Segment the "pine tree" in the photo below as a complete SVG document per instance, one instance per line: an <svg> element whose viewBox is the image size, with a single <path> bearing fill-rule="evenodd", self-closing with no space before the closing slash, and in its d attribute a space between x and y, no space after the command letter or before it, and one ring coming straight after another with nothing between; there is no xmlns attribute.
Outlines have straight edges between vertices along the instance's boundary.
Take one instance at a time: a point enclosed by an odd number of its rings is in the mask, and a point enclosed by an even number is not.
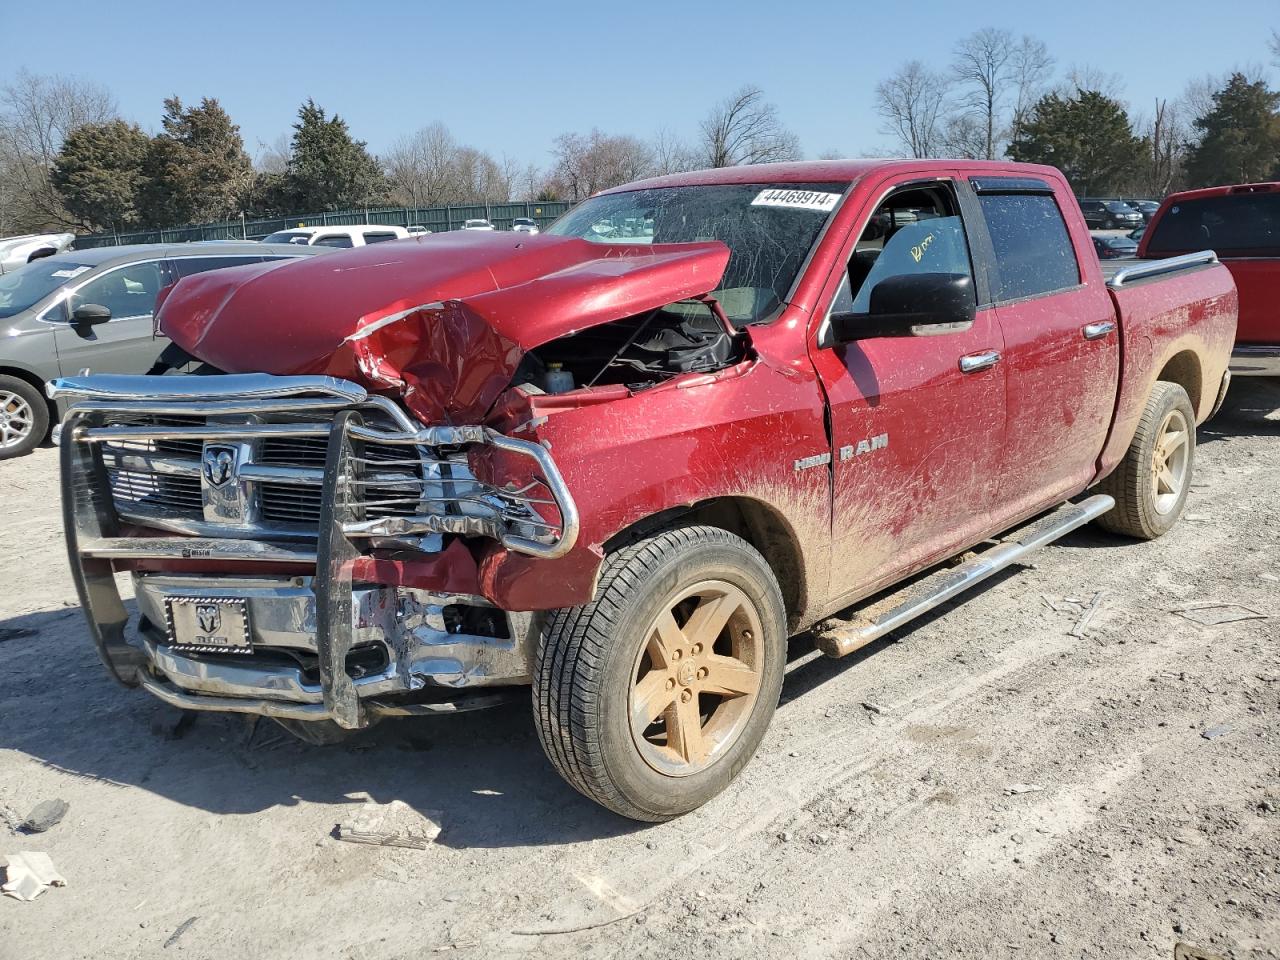
<svg viewBox="0 0 1280 960"><path fill-rule="evenodd" d="M150 144L150 138L135 124L114 120L104 123L89 123L76 128L66 137L54 163L51 180L67 210L87 228L126 229L136 223L138 194L143 180L143 166Z"/></svg>
<svg viewBox="0 0 1280 960"><path fill-rule="evenodd" d="M163 226L227 219L239 212L253 179L252 166L238 129L216 99L204 98L198 107L185 108L178 97L165 99L165 114L162 120L163 131L153 139L144 165L145 181L141 201L144 218L150 225Z"/></svg>
<svg viewBox="0 0 1280 960"><path fill-rule="evenodd" d="M1049 164L1061 169L1078 196L1103 196L1124 191L1146 152L1146 142L1135 136L1128 117L1120 103L1098 91L1078 90L1074 97L1064 97L1056 93L1041 98L1033 108L1031 116L1009 148L1008 153L1013 160Z"/></svg>
<svg viewBox="0 0 1280 960"><path fill-rule="evenodd" d="M299 110L299 119L295 124L286 174L286 193L294 210L306 212L354 208L384 201L387 193L386 178L379 164L367 151L365 142L354 140L345 121L337 115L327 118L324 110L309 99Z"/></svg>
<svg viewBox="0 0 1280 960"><path fill-rule="evenodd" d="M1188 178L1193 186L1202 186L1254 182L1280 175L1280 92L1272 91L1263 79L1250 83L1241 73L1234 73L1223 88L1212 95L1213 107L1203 116L1196 118L1194 125L1200 133L1200 140L1190 151L1187 161Z"/></svg>

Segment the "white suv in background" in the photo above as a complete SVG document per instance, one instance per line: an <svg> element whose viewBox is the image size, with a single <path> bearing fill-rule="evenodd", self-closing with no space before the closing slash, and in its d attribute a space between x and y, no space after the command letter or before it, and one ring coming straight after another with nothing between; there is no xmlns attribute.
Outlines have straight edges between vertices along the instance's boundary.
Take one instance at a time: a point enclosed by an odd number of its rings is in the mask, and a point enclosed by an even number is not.
<svg viewBox="0 0 1280 960"><path fill-rule="evenodd" d="M348 248L406 238L411 235L404 227L373 224L358 224L343 226L317 226L293 228L272 233L263 239L263 243L290 243L302 245Z"/></svg>
<svg viewBox="0 0 1280 960"><path fill-rule="evenodd" d="M482 231L493 231L497 228L487 219L467 219L464 223L461 229L465 230Z"/></svg>

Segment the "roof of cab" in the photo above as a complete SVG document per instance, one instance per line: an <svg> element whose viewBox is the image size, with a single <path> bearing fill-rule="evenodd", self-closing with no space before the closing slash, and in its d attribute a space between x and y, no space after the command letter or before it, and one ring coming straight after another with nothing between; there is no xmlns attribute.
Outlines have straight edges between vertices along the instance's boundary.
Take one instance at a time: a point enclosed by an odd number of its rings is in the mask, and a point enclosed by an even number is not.
<svg viewBox="0 0 1280 960"><path fill-rule="evenodd" d="M1280 192L1280 181L1230 185L1226 185L1202 188L1169 194L1164 201L1165 205L1175 202L1183 202L1191 200L1231 195Z"/></svg>
<svg viewBox="0 0 1280 960"><path fill-rule="evenodd" d="M642 189L679 186L779 183L853 182L872 172L917 169L925 171L955 170L963 173L1016 176L1032 173L1057 174L1053 167L1007 161L980 161L945 159L891 159L869 158L771 163L717 168L665 175L629 183L600 192L604 194Z"/></svg>

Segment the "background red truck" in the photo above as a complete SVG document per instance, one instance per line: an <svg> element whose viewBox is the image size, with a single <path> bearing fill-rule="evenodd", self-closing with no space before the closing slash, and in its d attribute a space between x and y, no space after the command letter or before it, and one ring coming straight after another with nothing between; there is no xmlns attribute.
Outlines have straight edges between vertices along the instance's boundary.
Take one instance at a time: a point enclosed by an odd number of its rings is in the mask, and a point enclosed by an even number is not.
<svg viewBox="0 0 1280 960"><path fill-rule="evenodd" d="M99 652L114 676L186 709L263 713L315 739L386 716L467 709L529 683L539 735L555 767L579 791L629 818L660 821L695 808L723 788L757 749L780 694L788 636L810 629L832 657L860 647L1086 521L1144 539L1166 532L1180 515L1193 471L1196 429L1222 395L1237 309L1231 275L1208 253L1128 267L1106 282L1066 180L1052 167L952 161L841 161L740 167L679 175L616 188L582 203L540 236L457 233L382 244L294 264L226 270L181 281L159 311L164 332L205 366L202 377L86 377L56 382L53 395L74 400L62 438L68 549ZM1036 517L1035 521L955 566L922 571ZM113 573L132 572L138 615L121 604Z"/></svg>
<svg viewBox="0 0 1280 960"><path fill-rule="evenodd" d="M1181 255L1194 250L1212 249L1229 269L1237 287L1240 302L1237 336L1230 366L1232 374L1252 376L1280 376L1280 183L1256 183L1208 188L1172 194L1165 199L1146 230L1137 254L1141 258L1161 258Z"/></svg>

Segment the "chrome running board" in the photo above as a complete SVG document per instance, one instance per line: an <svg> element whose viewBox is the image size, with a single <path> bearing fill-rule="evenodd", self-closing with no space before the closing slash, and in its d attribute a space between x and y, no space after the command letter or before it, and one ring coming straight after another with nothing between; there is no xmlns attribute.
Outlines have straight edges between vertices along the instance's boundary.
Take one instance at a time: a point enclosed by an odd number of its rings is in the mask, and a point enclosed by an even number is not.
<svg viewBox="0 0 1280 960"><path fill-rule="evenodd" d="M1068 503L1016 532L1018 539L1004 542L956 566L942 568L929 575L854 611L850 619L837 618L827 621L816 636L815 644L822 653L834 658L843 657L902 626L1022 559L1032 551L1056 540L1112 509L1115 503L1111 496L1095 495L1079 503Z"/></svg>

